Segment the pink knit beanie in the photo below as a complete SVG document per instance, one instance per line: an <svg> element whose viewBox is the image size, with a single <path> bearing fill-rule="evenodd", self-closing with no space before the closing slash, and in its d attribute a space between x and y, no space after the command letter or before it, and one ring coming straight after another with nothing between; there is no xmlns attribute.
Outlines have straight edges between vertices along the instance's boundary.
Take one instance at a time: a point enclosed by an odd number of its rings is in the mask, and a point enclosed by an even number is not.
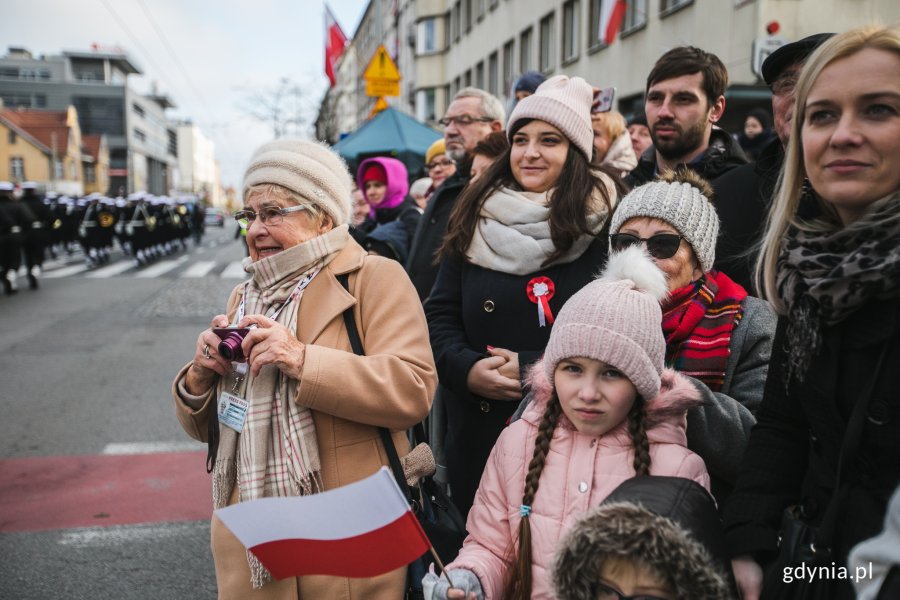
<svg viewBox="0 0 900 600"><path fill-rule="evenodd" d="M593 89L583 78L559 75L549 79L540 85L534 94L519 101L512 112L507 125L507 131L510 136L516 122L523 119L536 119L547 122L560 130L586 157L590 162L593 150L593 132L590 112L593 99Z"/></svg>
<svg viewBox="0 0 900 600"><path fill-rule="evenodd" d="M611 256L603 274L573 295L559 311L543 359L543 366L549 381L553 381L555 368L562 359L573 357L583 357L599 360L623 372L646 401L658 396L660 385L660 375L663 370L666 344L662 331L662 316L660 301L668 293L665 275L644 252L641 247L633 246Z"/></svg>

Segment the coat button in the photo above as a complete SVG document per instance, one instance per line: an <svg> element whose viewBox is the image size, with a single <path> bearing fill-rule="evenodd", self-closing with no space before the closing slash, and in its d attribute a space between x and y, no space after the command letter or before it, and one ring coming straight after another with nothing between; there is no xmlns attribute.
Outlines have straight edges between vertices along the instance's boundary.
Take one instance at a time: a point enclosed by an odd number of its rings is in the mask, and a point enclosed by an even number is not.
<svg viewBox="0 0 900 600"><path fill-rule="evenodd" d="M490 411L491 407L489 402L485 400L484 400L480 402L480 410L485 413L491 412Z"/></svg>
<svg viewBox="0 0 900 600"><path fill-rule="evenodd" d="M588 491L588 485L586 482L582 481L581 483L580 481L578 488L581 493L584 493Z"/></svg>
<svg viewBox="0 0 900 600"><path fill-rule="evenodd" d="M483 305L484 310L488 313L492 313L495 309L495 305L493 301L491 300L486 300Z"/></svg>

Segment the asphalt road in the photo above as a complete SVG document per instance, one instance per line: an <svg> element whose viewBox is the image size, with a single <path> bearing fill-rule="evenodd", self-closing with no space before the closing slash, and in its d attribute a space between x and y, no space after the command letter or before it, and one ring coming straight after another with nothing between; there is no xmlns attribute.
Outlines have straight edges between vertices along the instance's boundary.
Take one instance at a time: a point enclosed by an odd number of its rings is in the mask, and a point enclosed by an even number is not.
<svg viewBox="0 0 900 600"><path fill-rule="evenodd" d="M0 599L90 598L143 599L214 598L216 589L208 538L211 507L208 476L204 468L205 446L188 438L175 420L170 388L174 373L191 358L196 337L215 313L222 312L228 292L240 280L234 269L244 253L231 228L209 230L199 249L194 247L138 269L120 254L110 266L95 270L79 270L77 257L51 263L39 290L0 297L0 508Z"/></svg>

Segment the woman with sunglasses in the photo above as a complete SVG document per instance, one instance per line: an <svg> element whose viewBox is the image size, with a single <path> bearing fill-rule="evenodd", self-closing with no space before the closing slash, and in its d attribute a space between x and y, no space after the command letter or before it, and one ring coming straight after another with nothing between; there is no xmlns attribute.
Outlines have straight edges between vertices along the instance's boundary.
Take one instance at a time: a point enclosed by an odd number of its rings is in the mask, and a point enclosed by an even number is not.
<svg viewBox="0 0 900 600"><path fill-rule="evenodd" d="M454 400L447 404L446 464L451 494L463 515L470 509L486 460L498 436L522 398L522 373L543 354L556 313L569 297L588 283L608 255L604 229L618 193L612 178L591 165L593 132L590 117L593 90L583 79L558 76L546 81L535 94L520 101L509 119L507 134L512 146L463 191L454 207L440 254L440 271L425 308L440 381L453 392Z"/></svg>
<svg viewBox="0 0 900 600"><path fill-rule="evenodd" d="M193 359L177 374L173 387L178 420L191 437L209 443L207 467L212 473L212 495L215 508L258 498L306 495L341 487L371 475L388 462L378 428L389 428L399 456L410 451L405 430L425 418L437 383L424 315L417 294L398 262L369 255L350 237L351 185L344 161L327 147L315 142L284 139L265 144L254 153L244 178L244 208L234 216L247 223L248 257L243 264L250 277L232 290L225 314L217 315L197 339ZM220 599L269 598L402 598L407 567L368 579L313 576L275 580L264 567L215 516L211 524L211 544ZM353 309L366 356L354 354L342 314ZM219 331L230 324L243 328L243 333Z"/></svg>
<svg viewBox="0 0 900 600"><path fill-rule="evenodd" d="M720 505L736 480L738 469L763 392L776 322L774 314L765 302L751 296L724 273L712 270L719 224L709 184L689 169L664 174L659 180L634 189L618 205L610 223L610 248L615 251L641 243L667 277L669 296L663 303L663 329L667 344L666 364L688 376L705 397L705 405L688 412L688 446L705 460L712 479L712 490Z"/></svg>

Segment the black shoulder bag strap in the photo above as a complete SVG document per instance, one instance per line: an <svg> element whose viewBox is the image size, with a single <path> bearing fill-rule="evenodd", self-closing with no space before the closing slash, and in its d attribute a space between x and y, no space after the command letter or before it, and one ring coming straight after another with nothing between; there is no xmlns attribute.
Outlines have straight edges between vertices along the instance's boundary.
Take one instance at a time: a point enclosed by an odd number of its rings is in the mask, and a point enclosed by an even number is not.
<svg viewBox="0 0 900 600"><path fill-rule="evenodd" d="M838 461L835 489L824 516L819 529L819 541L830 547L840 508L849 488L847 481L849 470L856 458L866 415L873 395L876 384L890 346L890 338L885 343L879 355L871 378L868 383L865 391L854 406L843 440Z"/></svg>
<svg viewBox="0 0 900 600"><path fill-rule="evenodd" d="M379 426L379 433L391 466L391 469L400 488L408 502L412 500L412 496L404 474L403 469L389 430ZM343 312L344 321L354 353L361 356L366 355L358 332L352 305ZM349 277L346 273L336 276L341 285L350 293L349 286ZM420 423L416 427L421 429L424 437L424 429Z"/></svg>

